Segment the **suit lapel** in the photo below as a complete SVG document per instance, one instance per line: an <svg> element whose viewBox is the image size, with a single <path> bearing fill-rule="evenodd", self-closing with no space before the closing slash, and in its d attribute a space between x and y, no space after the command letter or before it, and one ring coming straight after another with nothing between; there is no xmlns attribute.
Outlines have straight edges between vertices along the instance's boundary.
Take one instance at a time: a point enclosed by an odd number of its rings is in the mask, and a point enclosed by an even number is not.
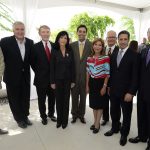
<svg viewBox="0 0 150 150"><path fill-rule="evenodd" d="M114 49L114 50L111 56L110 55L111 59L114 59L112 60L115 64L116 68L117 68L117 57L119 50L120 49Z"/></svg>
<svg viewBox="0 0 150 150"><path fill-rule="evenodd" d="M83 53L81 59L82 61L86 55L88 47L88 40L86 40L85 43ZM78 45L78 47L79 47L79 46Z"/></svg>
<svg viewBox="0 0 150 150"><path fill-rule="evenodd" d="M19 47L17 42L15 36L13 36L13 42L14 46L13 46L16 53L19 57L22 62L23 62L23 61Z"/></svg>

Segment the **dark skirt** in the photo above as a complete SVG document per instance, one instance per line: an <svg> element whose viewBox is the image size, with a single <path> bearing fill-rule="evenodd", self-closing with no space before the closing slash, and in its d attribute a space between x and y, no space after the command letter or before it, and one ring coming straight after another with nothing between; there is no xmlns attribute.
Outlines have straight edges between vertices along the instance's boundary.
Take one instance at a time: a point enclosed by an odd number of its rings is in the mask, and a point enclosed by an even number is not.
<svg viewBox="0 0 150 150"><path fill-rule="evenodd" d="M106 94L103 96L101 96L100 91L102 89L104 82L104 78L96 78L98 79L92 78L90 76L89 83L89 104L90 108L95 109L102 109L104 108L106 104L105 105Z"/></svg>

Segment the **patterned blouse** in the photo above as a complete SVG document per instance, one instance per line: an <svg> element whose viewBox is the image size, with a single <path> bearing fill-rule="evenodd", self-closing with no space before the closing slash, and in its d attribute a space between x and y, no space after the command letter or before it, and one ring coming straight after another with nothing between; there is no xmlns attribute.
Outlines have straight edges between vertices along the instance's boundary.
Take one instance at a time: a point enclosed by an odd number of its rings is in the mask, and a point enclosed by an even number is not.
<svg viewBox="0 0 150 150"><path fill-rule="evenodd" d="M96 57L92 56L94 57L88 57L87 60L87 71L92 78L103 78L107 77L110 73L110 67L109 62L110 64L110 60L109 56L100 56Z"/></svg>

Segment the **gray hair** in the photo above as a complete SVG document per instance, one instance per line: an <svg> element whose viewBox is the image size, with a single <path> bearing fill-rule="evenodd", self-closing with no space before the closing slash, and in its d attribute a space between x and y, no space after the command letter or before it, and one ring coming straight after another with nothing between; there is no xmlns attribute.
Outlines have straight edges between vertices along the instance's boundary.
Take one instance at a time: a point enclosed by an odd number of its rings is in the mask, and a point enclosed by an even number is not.
<svg viewBox="0 0 150 150"><path fill-rule="evenodd" d="M19 21L15 21L17 22L14 22L12 28L13 26L13 30L14 29L16 25L21 25L25 26L23 22Z"/></svg>

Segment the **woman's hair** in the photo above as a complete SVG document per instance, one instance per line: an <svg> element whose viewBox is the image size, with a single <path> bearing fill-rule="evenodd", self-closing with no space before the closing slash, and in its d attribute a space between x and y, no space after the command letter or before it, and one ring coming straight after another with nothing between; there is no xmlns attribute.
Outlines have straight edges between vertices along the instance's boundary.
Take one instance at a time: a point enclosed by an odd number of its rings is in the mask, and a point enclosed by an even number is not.
<svg viewBox="0 0 150 150"><path fill-rule="evenodd" d="M134 51L137 52L138 50L138 42L134 40L132 40L129 45L129 48Z"/></svg>
<svg viewBox="0 0 150 150"><path fill-rule="evenodd" d="M95 53L94 49L93 48L94 44L98 42L101 42L102 46L102 49L100 53L101 55L105 55L105 47L104 40L100 38L96 38L92 43L92 51L91 55L92 57Z"/></svg>
<svg viewBox="0 0 150 150"><path fill-rule="evenodd" d="M58 50L60 49L59 39L63 36L65 36L66 34L67 38L67 42L65 46L67 50L68 48L69 50L69 36L67 32L66 31L63 31L59 32L56 38L55 43L55 49Z"/></svg>

